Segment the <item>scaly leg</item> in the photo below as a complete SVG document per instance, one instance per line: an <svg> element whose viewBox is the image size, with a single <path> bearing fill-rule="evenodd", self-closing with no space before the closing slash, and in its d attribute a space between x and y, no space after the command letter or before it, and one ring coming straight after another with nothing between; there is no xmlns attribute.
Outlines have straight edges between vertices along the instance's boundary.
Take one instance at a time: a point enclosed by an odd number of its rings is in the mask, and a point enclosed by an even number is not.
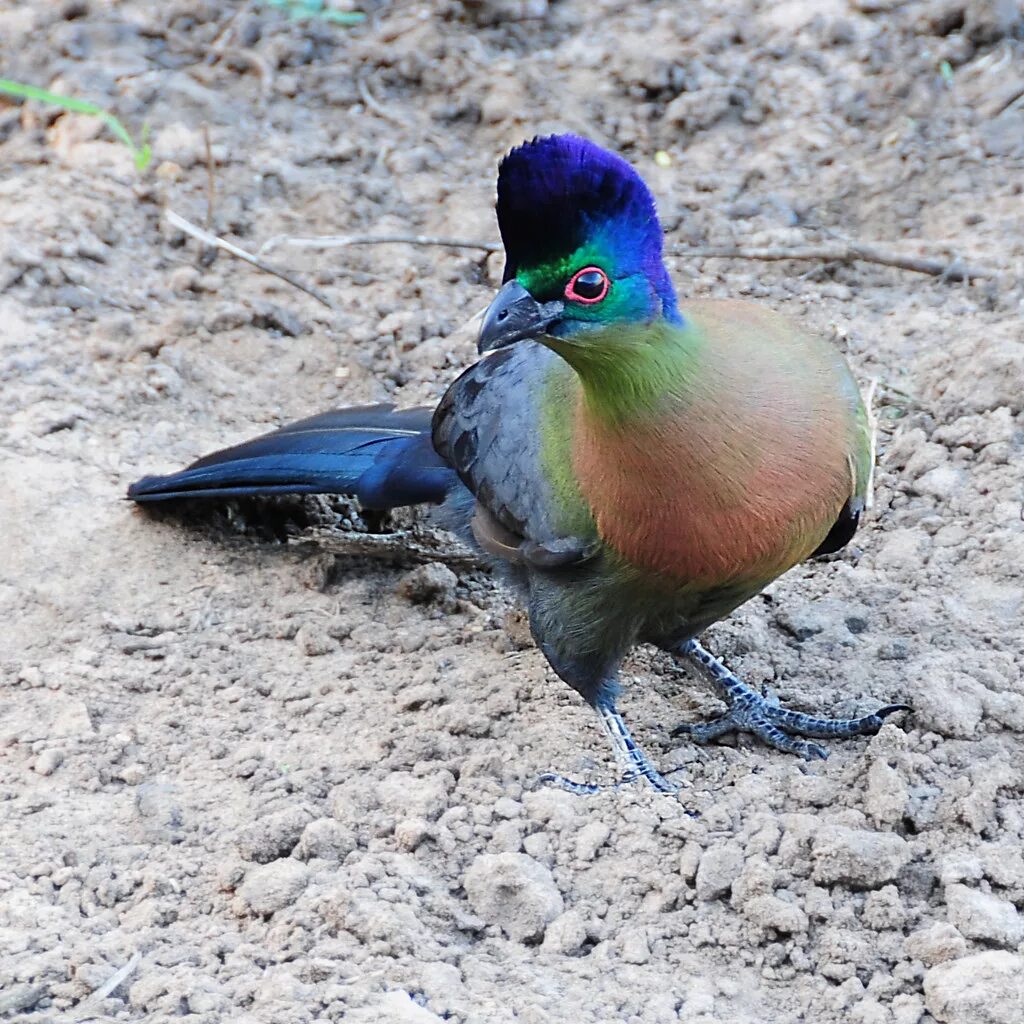
<svg viewBox="0 0 1024 1024"><path fill-rule="evenodd" d="M540 783L551 783L579 795L591 795L606 789L613 789L643 779L656 791L675 794L680 788L662 776L648 757L635 741L623 719L612 701L601 701L596 707L602 728L612 745L616 763L623 774L619 783L608 786L580 783L554 773L546 773L540 777Z"/></svg>
<svg viewBox="0 0 1024 1024"><path fill-rule="evenodd" d="M824 759L829 755L825 747L796 737L843 738L877 733L886 718L895 712L912 710L907 704L893 704L882 707L872 714L860 718L839 720L820 718L782 708L745 684L695 640L691 639L679 647L677 653L693 660L707 672L728 708L725 714L707 723L696 724L684 723L673 729L672 735L688 734L695 742L704 744L729 732L749 732L774 748L799 755L807 760Z"/></svg>

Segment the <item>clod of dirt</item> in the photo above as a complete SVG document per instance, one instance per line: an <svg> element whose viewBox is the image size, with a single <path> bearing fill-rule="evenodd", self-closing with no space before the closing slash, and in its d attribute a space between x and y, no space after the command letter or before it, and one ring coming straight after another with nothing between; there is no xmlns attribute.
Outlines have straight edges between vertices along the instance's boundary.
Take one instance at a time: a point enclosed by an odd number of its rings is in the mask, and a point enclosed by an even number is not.
<svg viewBox="0 0 1024 1024"><path fill-rule="evenodd" d="M879 833L836 826L823 829L814 837L812 848L814 880L820 883L833 883L838 882L865 889L875 888L895 879L910 860L911 849L902 837L889 833Z"/></svg>
<svg viewBox="0 0 1024 1024"><path fill-rule="evenodd" d="M268 916L293 903L306 886L309 876L308 869L297 860L284 859L252 869L239 889L235 904L236 911L241 916L248 914Z"/></svg>
<svg viewBox="0 0 1024 1024"><path fill-rule="evenodd" d="M697 897L702 900L713 900L727 894L743 869L744 857L742 848L735 842L711 847L702 855L696 874L695 886Z"/></svg>
<svg viewBox="0 0 1024 1024"><path fill-rule="evenodd" d="M925 1002L928 1011L942 1024L1019 1024L1024 1017L1024 957L1003 951L991 951L977 954L934 967L927 974L924 982Z"/></svg>
<svg viewBox="0 0 1024 1024"><path fill-rule="evenodd" d="M405 574L396 587L398 594L414 604L437 604L445 611L454 611L457 603L456 592L458 577L446 566L437 562L419 566Z"/></svg>
<svg viewBox="0 0 1024 1024"><path fill-rule="evenodd" d="M952 924L936 922L910 934L904 942L904 950L910 956L921 961L927 966L933 966L960 958L965 955L967 947L964 937Z"/></svg>
<svg viewBox="0 0 1024 1024"><path fill-rule="evenodd" d="M1001 946L1013 948L1024 938L1024 921L1013 904L994 895L960 884L949 885L946 891L946 898L951 920L963 935L970 939L977 939Z"/></svg>
<svg viewBox="0 0 1024 1024"><path fill-rule="evenodd" d="M319 818L306 825L294 850L294 855L303 861L315 858L330 861L340 861L356 847L356 838L352 829L331 818Z"/></svg>
<svg viewBox="0 0 1024 1024"><path fill-rule="evenodd" d="M464 886L474 911L489 924L497 926L512 939L522 942L537 941L543 937L547 926L561 914L565 904L549 869L525 853L479 854L465 875Z"/></svg>
<svg viewBox="0 0 1024 1024"><path fill-rule="evenodd" d="M305 828L315 815L307 807L293 806L256 821L240 831L237 842L238 852L244 859L264 864L290 855L302 836Z"/></svg>

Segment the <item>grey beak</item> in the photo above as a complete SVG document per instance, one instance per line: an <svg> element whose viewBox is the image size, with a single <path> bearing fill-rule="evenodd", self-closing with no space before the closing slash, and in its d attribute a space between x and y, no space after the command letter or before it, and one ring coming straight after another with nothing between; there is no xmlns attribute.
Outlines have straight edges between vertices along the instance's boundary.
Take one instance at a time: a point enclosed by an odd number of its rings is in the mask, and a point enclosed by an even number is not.
<svg viewBox="0 0 1024 1024"><path fill-rule="evenodd" d="M542 337L552 323L560 317L565 306L560 300L540 304L519 282L512 280L503 286L485 313L478 340L478 352L482 353L507 346L522 340Z"/></svg>

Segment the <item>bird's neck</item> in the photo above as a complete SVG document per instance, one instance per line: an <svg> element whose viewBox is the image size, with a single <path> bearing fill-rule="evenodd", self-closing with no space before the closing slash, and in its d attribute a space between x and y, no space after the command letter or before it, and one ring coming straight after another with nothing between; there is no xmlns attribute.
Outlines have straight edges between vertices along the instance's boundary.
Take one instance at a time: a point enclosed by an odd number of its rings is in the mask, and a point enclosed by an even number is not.
<svg viewBox="0 0 1024 1024"><path fill-rule="evenodd" d="M659 319L649 324L615 325L598 335L590 335L584 345L566 347L559 351L575 370L581 381L584 407L587 415L609 427L628 427L630 423L664 413L667 407L684 404L697 386L704 340L688 323Z"/></svg>

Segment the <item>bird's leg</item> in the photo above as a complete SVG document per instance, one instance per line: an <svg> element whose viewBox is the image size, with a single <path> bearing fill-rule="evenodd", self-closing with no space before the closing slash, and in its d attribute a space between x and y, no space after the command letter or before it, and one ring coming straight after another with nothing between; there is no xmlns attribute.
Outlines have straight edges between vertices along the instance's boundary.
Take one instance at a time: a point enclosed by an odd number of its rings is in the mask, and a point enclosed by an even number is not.
<svg viewBox="0 0 1024 1024"><path fill-rule="evenodd" d="M604 786L576 782L558 774L546 773L540 777L540 782L555 784L568 791L581 795L591 795L610 788L614 789L628 783L644 780L655 790L666 793L676 793L679 787L662 776L646 754L633 738L625 722L612 701L602 700L596 706L602 730L608 737L612 745L616 763L622 773L620 782L611 786Z"/></svg>
<svg viewBox="0 0 1024 1024"><path fill-rule="evenodd" d="M707 723L696 724L684 723L674 729L672 735L688 734L696 743L706 743L731 731L751 733L769 745L786 752L797 754L807 760L824 759L829 755L823 746L797 737L844 738L877 733L886 718L895 712L912 710L907 704L893 704L882 707L872 714L854 719L827 719L787 710L745 684L695 640L690 639L673 652L687 657L702 667L712 680L719 694L729 707L725 714Z"/></svg>

